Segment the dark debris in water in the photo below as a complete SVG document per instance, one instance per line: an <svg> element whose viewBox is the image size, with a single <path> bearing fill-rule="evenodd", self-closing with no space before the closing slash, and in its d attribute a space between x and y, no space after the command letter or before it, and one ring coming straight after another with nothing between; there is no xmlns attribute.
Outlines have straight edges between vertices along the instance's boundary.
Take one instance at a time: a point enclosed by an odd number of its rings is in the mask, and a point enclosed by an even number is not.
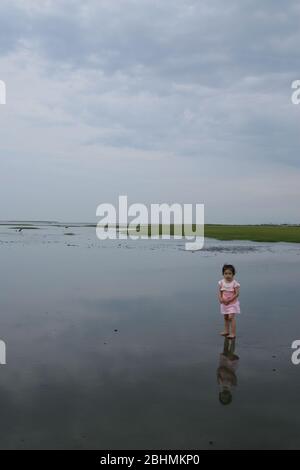
<svg viewBox="0 0 300 470"><path fill-rule="evenodd" d="M255 252L259 251L259 247L245 246L232 246L228 247L222 246L211 246L213 247L204 248L200 251L213 252L217 252L224 253L222 252L235 253L242 253Z"/></svg>
<svg viewBox="0 0 300 470"><path fill-rule="evenodd" d="M17 226L13 227L9 227L9 229L14 230L20 232L24 230L39 230L39 227L30 226L26 226L18 227L20 226Z"/></svg>

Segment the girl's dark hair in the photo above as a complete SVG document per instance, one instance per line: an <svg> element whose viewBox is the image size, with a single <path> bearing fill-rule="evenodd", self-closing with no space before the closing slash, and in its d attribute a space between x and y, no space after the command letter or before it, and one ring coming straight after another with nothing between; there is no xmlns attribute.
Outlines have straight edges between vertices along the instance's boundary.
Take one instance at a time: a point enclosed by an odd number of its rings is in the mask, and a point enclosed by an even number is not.
<svg viewBox="0 0 300 470"><path fill-rule="evenodd" d="M221 404L226 406L227 405L231 404L232 400L232 394L229 390L225 390L219 393L219 400Z"/></svg>
<svg viewBox="0 0 300 470"><path fill-rule="evenodd" d="M234 266L231 264L224 264L223 268L222 269L222 274L224 275L225 270L230 270L234 276L236 272L236 271Z"/></svg>

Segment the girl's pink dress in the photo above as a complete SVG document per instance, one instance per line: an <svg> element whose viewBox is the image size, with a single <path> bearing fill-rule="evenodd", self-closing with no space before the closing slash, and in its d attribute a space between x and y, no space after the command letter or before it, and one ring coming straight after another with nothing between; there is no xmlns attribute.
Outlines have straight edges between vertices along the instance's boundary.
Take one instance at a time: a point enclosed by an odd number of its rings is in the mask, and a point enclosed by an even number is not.
<svg viewBox="0 0 300 470"><path fill-rule="evenodd" d="M230 283L228 283L223 279L218 282L218 284L221 288L223 300L224 299L225 300L229 299L234 295L235 291L234 292L235 287L240 287L240 284L235 280L234 280ZM238 297L235 301L227 305L223 304L224 303L220 304L221 314L225 315L229 314L233 314L240 313L240 303Z"/></svg>

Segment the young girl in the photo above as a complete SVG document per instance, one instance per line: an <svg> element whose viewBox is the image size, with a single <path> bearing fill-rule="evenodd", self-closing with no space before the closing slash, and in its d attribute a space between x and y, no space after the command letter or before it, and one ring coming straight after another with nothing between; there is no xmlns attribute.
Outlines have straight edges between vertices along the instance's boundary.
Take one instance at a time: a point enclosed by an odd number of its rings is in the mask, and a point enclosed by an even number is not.
<svg viewBox="0 0 300 470"><path fill-rule="evenodd" d="M225 264L222 269L223 279L218 282L219 288L219 293L218 293L220 304L221 314L225 315L224 316L225 326L225 330L221 334L222 336L226 336L230 339L234 339L236 336L236 320L235 315L240 313L240 304L238 298L239 297L240 285L234 278L236 272L234 266L229 264Z"/></svg>

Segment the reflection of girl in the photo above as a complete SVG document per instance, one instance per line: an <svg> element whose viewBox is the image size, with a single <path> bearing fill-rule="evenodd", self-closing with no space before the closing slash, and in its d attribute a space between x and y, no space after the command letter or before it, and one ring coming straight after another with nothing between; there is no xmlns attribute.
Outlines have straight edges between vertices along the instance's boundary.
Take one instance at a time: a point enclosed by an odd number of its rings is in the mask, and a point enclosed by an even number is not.
<svg viewBox="0 0 300 470"><path fill-rule="evenodd" d="M238 297L239 297L240 284L234 279L235 273L235 269L233 265L225 264L222 269L223 279L218 282L219 290L218 294L219 298L221 312L224 316L225 328L221 335L224 336L228 336L230 339L234 339L236 336L236 314L240 314L240 305Z"/></svg>
<svg viewBox="0 0 300 470"><path fill-rule="evenodd" d="M226 405L230 404L232 401L232 387L237 386L237 379L236 372L238 365L239 357L234 354L235 348L235 341L229 341L228 338L225 338L224 345L224 350L222 354L220 354L220 362L219 367L217 371L217 377L218 383L220 387L219 399L221 404Z"/></svg>

